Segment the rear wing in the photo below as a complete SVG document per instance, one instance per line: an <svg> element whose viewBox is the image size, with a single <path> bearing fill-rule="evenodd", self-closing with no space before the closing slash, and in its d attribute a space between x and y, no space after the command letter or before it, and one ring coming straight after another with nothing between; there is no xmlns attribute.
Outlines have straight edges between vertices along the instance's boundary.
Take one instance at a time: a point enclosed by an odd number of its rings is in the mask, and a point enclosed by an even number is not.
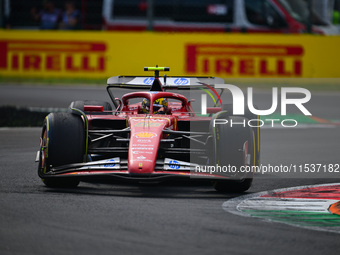
<svg viewBox="0 0 340 255"><path fill-rule="evenodd" d="M224 80L222 78L212 77L205 77L169 76L161 77L158 78L161 83L163 88L167 90L171 89L182 90L198 89L203 87L207 85L214 87L215 84L225 84ZM155 77L149 76L116 76L110 77L107 81L107 85L111 87L116 87L130 89L150 89L154 81Z"/></svg>
<svg viewBox="0 0 340 255"><path fill-rule="evenodd" d="M144 67L144 71L154 71L154 77L150 76L116 76L112 77L107 80L107 90L116 108L119 108L118 104L111 91L110 88L115 87L119 88L134 89L147 89L152 92L161 91L165 91L168 89L183 90L200 89L204 90L213 98L216 107L217 103L212 94L206 90L206 88L210 89L218 98L221 105L223 104L220 97L223 92L223 88L221 91L220 96L215 89L215 85L220 84L224 84L224 80L220 78L214 77L207 77L171 76L166 76L160 77L159 74L160 71L165 72L170 71L170 67L160 67L159 68L157 64L156 67Z"/></svg>

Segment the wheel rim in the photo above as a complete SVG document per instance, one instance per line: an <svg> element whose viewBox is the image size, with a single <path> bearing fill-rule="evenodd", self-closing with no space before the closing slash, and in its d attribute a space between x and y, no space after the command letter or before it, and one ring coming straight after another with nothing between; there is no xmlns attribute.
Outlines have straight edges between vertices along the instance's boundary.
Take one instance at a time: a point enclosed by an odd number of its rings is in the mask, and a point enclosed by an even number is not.
<svg viewBox="0 0 340 255"><path fill-rule="evenodd" d="M47 149L47 131L45 128L42 139L41 152L41 166L44 172L45 174L46 172L46 161L47 157L46 153Z"/></svg>

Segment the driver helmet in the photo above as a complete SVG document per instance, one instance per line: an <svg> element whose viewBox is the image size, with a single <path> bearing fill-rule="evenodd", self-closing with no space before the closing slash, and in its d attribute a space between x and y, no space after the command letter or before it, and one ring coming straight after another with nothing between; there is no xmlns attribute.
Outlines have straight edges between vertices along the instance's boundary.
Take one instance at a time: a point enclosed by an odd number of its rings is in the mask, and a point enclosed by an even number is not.
<svg viewBox="0 0 340 255"><path fill-rule="evenodd" d="M155 114L160 113L165 114L167 111L168 103L166 99L164 98L158 98L160 99L156 99L153 103L153 113ZM142 102L142 112L145 113L149 113L150 111L150 102L148 99L144 98Z"/></svg>

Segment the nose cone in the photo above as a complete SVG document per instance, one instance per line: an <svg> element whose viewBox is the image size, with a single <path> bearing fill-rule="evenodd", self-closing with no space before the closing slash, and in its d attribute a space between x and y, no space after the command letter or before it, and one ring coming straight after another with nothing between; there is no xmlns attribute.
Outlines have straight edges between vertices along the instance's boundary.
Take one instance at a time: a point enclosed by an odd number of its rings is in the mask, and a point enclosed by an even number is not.
<svg viewBox="0 0 340 255"><path fill-rule="evenodd" d="M129 147L128 162L128 170L130 174L148 175L154 172L155 165L157 157L160 140L161 140L163 135L162 132L165 127L169 126L170 121L166 118L151 118L144 117L140 118L130 118L129 122L131 130L131 134Z"/></svg>

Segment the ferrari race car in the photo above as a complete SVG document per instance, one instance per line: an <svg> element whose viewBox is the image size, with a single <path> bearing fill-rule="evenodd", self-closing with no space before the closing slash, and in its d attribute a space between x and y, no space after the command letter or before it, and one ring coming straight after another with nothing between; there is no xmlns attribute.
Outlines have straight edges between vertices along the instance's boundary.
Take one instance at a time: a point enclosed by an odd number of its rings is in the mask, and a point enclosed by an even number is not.
<svg viewBox="0 0 340 255"><path fill-rule="evenodd" d="M80 181L95 181L126 180L140 182L161 182L169 179L210 180L217 191L226 192L241 192L250 188L253 178L252 166L259 165L260 141L259 127L225 124L230 122L245 123L249 119L259 119L247 110L243 116L232 116L232 104L222 104L221 97L223 90L218 94L214 85L224 83L223 79L211 77L197 77L159 76L159 71L169 71L168 67L147 67L144 71L155 71L154 77L146 76L116 76L108 79L107 89L115 110L109 102L89 101L75 101L71 103L67 112L50 113L45 119L42 130L40 148L35 161L39 162L38 174L47 187L76 187ZM176 90L202 90L220 100L213 100L222 105L206 108L207 115L202 115L194 112L191 101L181 94L170 92ZM128 93L119 98L115 98L113 93L116 88L132 89L137 92ZM216 122L216 119L225 121Z"/></svg>

